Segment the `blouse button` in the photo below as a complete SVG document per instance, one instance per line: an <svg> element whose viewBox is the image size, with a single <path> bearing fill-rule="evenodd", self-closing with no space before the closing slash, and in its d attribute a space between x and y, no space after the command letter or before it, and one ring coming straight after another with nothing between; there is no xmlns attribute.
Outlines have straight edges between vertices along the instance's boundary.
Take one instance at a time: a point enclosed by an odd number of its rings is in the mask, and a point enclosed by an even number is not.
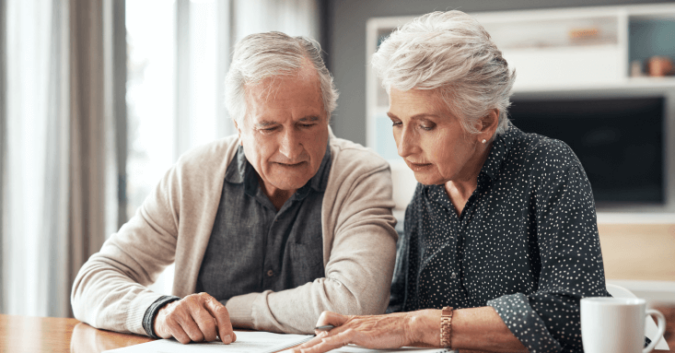
<svg viewBox="0 0 675 353"><path fill-rule="evenodd" d="M267 272L267 276L270 277L272 277L274 274L273 270L268 270Z"/></svg>

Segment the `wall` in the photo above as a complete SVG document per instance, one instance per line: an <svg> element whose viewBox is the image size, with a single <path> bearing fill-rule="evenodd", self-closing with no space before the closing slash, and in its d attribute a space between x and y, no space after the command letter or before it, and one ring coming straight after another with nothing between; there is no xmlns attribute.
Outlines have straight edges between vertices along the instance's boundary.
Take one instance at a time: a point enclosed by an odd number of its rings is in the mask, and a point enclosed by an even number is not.
<svg viewBox="0 0 675 353"><path fill-rule="evenodd" d="M646 3L642 1L612 0L509 0L492 1L462 0L453 1L431 0L326 0L322 13L323 23L322 45L327 53L326 62L334 76L336 85L341 94L331 123L334 133L339 137L346 138L365 145L366 138L365 121L366 102L365 91L366 63L366 21L372 17L399 16L413 16L437 10L449 10L456 9L466 12L500 11L570 7L626 5ZM648 3L668 3L673 1L665 0L652 0Z"/></svg>

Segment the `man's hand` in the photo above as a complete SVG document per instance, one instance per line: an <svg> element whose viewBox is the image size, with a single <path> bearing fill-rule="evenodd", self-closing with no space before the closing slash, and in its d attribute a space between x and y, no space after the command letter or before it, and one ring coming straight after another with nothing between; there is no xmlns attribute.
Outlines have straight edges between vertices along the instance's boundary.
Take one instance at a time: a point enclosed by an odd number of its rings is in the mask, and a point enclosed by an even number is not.
<svg viewBox="0 0 675 353"><path fill-rule="evenodd" d="M233 330L226 307L207 293L191 294L181 300L172 302L161 308L154 319L153 326L156 335L162 338L174 338L184 344L191 342L214 341L218 335L223 343L228 344L236 340L236 336Z"/></svg>

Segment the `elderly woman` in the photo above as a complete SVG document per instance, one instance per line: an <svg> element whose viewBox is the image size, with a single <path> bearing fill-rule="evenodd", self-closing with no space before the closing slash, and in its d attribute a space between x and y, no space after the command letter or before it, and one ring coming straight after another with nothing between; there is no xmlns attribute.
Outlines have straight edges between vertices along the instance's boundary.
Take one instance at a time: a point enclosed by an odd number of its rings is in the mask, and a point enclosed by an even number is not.
<svg viewBox="0 0 675 353"><path fill-rule="evenodd" d="M579 160L565 143L538 135L523 132L509 122L507 110L515 76L485 30L476 20L459 11L429 13L403 26L382 43L372 62L390 96L390 117L399 154L413 171L419 183L405 214L405 236L400 240L389 310L402 313L374 316L345 316L325 311L317 325L335 325L330 331L318 331L318 337L295 350L305 353L318 353L352 343L372 348L391 348L416 344L485 351L582 352L579 311L579 299L588 296L607 296L591 186Z"/></svg>

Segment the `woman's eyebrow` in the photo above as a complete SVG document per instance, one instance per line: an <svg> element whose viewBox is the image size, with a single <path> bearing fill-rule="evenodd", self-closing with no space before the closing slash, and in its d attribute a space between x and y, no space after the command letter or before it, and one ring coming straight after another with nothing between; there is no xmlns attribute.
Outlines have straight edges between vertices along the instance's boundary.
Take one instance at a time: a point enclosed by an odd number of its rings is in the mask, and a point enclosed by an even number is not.
<svg viewBox="0 0 675 353"><path fill-rule="evenodd" d="M441 116L431 113L419 113L409 118L412 120L422 120L422 119L431 117L434 118L438 118ZM399 119L395 114L391 112L387 112L387 114L390 118L394 118Z"/></svg>

